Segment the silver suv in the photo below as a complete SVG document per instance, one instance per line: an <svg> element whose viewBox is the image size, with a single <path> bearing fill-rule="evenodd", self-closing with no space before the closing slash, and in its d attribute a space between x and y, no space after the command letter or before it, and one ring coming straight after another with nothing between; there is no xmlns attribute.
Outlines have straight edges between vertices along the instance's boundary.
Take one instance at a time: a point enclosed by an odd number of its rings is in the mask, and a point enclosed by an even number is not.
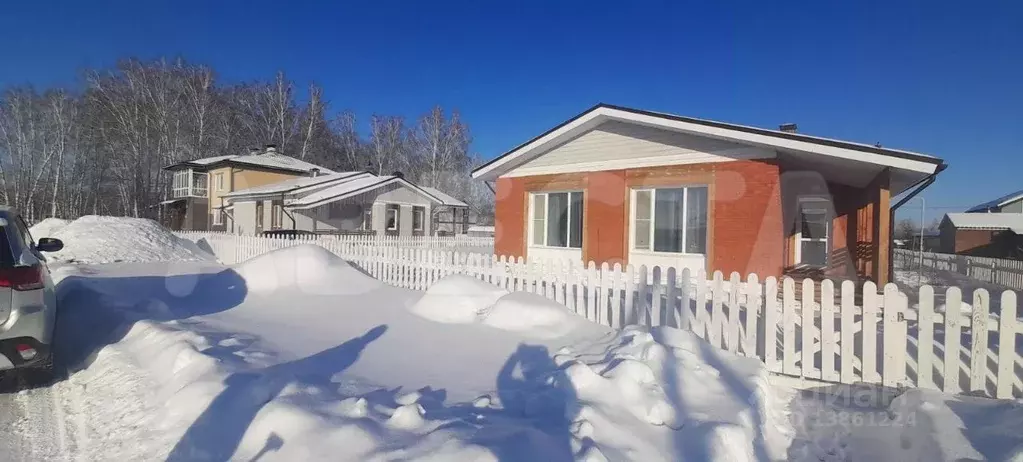
<svg viewBox="0 0 1023 462"><path fill-rule="evenodd" d="M36 372L35 379L46 381L52 379L53 373L52 349L57 307L54 285L41 252L54 252L64 247L59 239L42 238L35 242L21 216L10 207L0 206L0 274L0 370L28 368Z"/></svg>

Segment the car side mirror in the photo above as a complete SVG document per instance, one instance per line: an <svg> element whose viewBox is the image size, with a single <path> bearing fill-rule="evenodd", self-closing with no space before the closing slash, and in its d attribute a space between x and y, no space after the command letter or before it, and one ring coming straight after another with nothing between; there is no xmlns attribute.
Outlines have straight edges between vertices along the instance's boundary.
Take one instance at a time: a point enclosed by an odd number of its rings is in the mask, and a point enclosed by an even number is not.
<svg viewBox="0 0 1023 462"><path fill-rule="evenodd" d="M60 251L64 246L63 242L59 239L53 238L41 238L36 245L36 249L43 252L53 252Z"/></svg>

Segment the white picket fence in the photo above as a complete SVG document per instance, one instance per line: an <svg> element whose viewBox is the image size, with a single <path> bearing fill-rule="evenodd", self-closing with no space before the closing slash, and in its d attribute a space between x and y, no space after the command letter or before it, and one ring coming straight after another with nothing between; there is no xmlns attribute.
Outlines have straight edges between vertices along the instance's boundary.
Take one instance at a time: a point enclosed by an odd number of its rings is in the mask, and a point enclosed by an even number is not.
<svg viewBox="0 0 1023 462"><path fill-rule="evenodd" d="M954 286L946 291L943 304L936 304L932 287L922 286L913 307L909 296L892 283L879 290L871 281L858 286L848 280L837 286L829 280L818 283L808 279L798 283L790 278L761 280L753 273L744 282L736 272L727 279L718 271L709 280L702 272L695 275L672 268L594 265L583 266L581 262L541 262L446 250L442 247L369 245L354 241L321 239L289 240L210 235L201 237L224 263L234 263L273 249L305 243L320 245L348 260L387 284L421 291L448 274L465 274L511 290L538 293L593 321L616 328L631 324L664 325L690 330L713 345L738 354L762 359L770 372L833 383L872 383L894 388L923 387L954 393L968 392L1000 398L1023 397L1023 348L1017 338L1021 328L1016 313L1016 294L1010 290L999 295L1000 304L992 305L988 291L976 289L968 302L973 312L962 313L962 291ZM994 305L999 309L997 315L989 312Z"/></svg>
<svg viewBox="0 0 1023 462"><path fill-rule="evenodd" d="M1023 290L1023 261L1016 260L927 252L923 252L922 261L924 267L944 271L952 272L983 282L1000 285L1017 290ZM902 267L909 268L915 268L919 265L918 261L920 256L920 252L901 249L896 249L895 253L896 259L905 263Z"/></svg>

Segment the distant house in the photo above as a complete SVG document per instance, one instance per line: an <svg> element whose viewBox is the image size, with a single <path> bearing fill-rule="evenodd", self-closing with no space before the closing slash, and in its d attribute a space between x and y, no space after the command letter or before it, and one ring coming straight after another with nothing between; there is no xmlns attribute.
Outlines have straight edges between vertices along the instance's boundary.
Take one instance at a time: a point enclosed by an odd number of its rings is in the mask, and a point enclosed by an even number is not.
<svg viewBox="0 0 1023 462"><path fill-rule="evenodd" d="M455 210L462 214L467 207L465 203L435 189L421 187L397 175L376 175L363 171L356 171L294 179L264 186L235 191L225 196L234 231L239 234L258 234L266 230L294 229L323 234L362 234L408 236L436 235L434 216L435 210Z"/></svg>
<svg viewBox="0 0 1023 462"><path fill-rule="evenodd" d="M982 213L949 213L944 216L940 225L940 252L985 257L1023 259L1023 213Z"/></svg>
<svg viewBox="0 0 1023 462"><path fill-rule="evenodd" d="M691 269L766 276L801 275L832 278L869 279L882 284L890 281L890 249L892 229L893 196L927 187L946 166L941 159L922 154L800 134L791 123L774 130L600 104L534 137L473 171L473 178L496 183L495 253L514 257L601 262Z"/></svg>
<svg viewBox="0 0 1023 462"><path fill-rule="evenodd" d="M281 154L274 145L268 145L261 151L256 149L245 155L226 155L179 162L163 168L173 173L171 198L162 202L164 209L164 224L173 230L202 230L227 231L231 225L225 212L225 195L238 190L276 183L317 174L334 174L329 169Z"/></svg>
<svg viewBox="0 0 1023 462"><path fill-rule="evenodd" d="M182 162L164 168L174 173L172 199L166 201L168 226L177 230L210 230L252 235L267 231L293 229L325 234L371 234L408 236L436 234L436 217L444 213L458 217L467 217L467 204L434 188L421 187L397 175L378 176L364 171L337 172L284 155L268 145L265 150L240 156L222 156ZM463 234L470 223L464 220L456 223L439 223L452 233Z"/></svg>
<svg viewBox="0 0 1023 462"><path fill-rule="evenodd" d="M945 215L940 225L940 252L951 253L986 257L1019 259L1023 258L1023 206L1023 190L1019 190L972 207L964 213L950 213Z"/></svg>

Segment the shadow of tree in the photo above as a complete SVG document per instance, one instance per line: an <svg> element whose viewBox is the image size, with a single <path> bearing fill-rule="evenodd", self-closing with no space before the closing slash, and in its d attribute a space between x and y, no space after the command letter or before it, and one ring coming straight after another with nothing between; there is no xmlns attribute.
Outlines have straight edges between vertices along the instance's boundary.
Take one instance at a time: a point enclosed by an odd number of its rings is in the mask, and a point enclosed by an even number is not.
<svg viewBox="0 0 1023 462"><path fill-rule="evenodd" d="M167 459L172 462L202 460L219 461L228 460L235 452L244 434L261 408L279 395L286 385L294 382L311 385L321 385L329 382L332 376L343 371L354 364L367 345L381 336L387 329L387 325L379 325L361 336L347 341L339 345L299 360L279 364L258 370L235 373L225 379L225 388L210 404L188 429L173 449ZM259 455L283 446L283 441L269 441Z"/></svg>

